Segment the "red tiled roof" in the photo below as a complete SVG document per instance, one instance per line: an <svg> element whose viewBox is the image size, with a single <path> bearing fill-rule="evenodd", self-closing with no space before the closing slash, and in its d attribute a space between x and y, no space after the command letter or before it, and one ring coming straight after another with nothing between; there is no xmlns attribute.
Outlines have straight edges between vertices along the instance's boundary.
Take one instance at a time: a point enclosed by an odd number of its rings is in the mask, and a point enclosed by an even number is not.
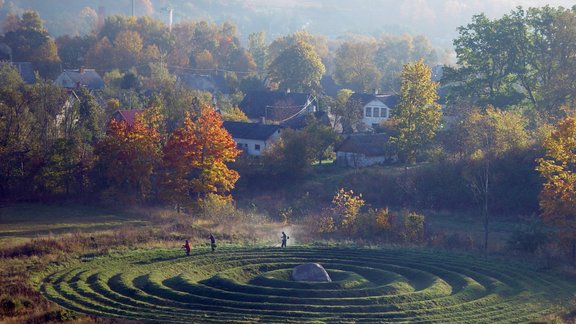
<svg viewBox="0 0 576 324"><path fill-rule="evenodd" d="M113 116L113 118L117 120L118 122L123 121L125 121L129 126L133 125L136 119L136 115L141 113L145 111L142 109L128 109L126 110L118 110Z"/></svg>

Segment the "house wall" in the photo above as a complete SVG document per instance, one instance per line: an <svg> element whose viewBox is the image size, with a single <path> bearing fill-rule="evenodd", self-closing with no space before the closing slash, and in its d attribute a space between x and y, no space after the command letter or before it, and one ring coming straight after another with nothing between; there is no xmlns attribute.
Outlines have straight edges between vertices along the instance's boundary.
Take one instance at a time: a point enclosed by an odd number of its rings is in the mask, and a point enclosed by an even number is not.
<svg viewBox="0 0 576 324"><path fill-rule="evenodd" d="M239 138L234 138L237 144L237 147L245 152L249 155L254 156L259 156L272 144L279 139L280 135L280 131L277 131L271 136L266 140L245 139Z"/></svg>
<svg viewBox="0 0 576 324"><path fill-rule="evenodd" d="M66 73L61 73L57 78L55 81L56 84L61 86L65 88L76 88L76 85L70 78Z"/></svg>
<svg viewBox="0 0 576 324"><path fill-rule="evenodd" d="M373 100L367 104L363 108L363 116L362 121L367 127L371 128L373 124L379 124L383 121L389 119L390 115L390 108L379 100ZM375 117L374 115L375 107L379 115Z"/></svg>
<svg viewBox="0 0 576 324"><path fill-rule="evenodd" d="M337 151L336 154L336 165L344 167L351 167L355 168L364 167L375 165L383 164L390 160L384 156L380 156L368 157L363 154L349 152L345 152Z"/></svg>

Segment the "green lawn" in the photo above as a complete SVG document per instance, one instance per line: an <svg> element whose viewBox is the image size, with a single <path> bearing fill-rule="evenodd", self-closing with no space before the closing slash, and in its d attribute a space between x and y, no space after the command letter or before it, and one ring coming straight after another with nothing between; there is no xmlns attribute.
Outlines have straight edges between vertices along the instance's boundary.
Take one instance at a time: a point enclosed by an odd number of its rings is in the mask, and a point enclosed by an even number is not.
<svg viewBox="0 0 576 324"><path fill-rule="evenodd" d="M330 247L293 246L286 249L245 247L227 247L223 245L213 254L206 248L196 248L188 258L179 250L142 250L84 260L74 265L55 267L34 278L41 292L49 299L71 310L99 316L163 322L281 323L324 322L344 323L369 322L484 323L500 322L509 323L540 321L546 316L564 311L561 306L573 298L576 284L555 274L535 270L528 264L517 264L428 250L395 248L379 248L365 249L336 246ZM332 282L294 282L289 279L289 271L298 265L311 262L322 264L332 277Z"/></svg>
<svg viewBox="0 0 576 324"><path fill-rule="evenodd" d="M67 205L63 206L55 205L31 204L15 204L0 207L0 243L8 241L13 242L23 241L40 235L57 234L80 232L92 232L112 229L125 225L141 226L148 223L141 219L135 214L124 212L113 212L94 207L81 205Z"/></svg>

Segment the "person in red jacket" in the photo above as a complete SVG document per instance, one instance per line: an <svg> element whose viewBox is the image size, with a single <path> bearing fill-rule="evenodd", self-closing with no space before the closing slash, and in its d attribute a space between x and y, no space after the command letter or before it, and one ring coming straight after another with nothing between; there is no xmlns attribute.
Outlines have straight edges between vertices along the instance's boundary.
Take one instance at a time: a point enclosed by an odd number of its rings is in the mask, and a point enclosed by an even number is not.
<svg viewBox="0 0 576 324"><path fill-rule="evenodd" d="M188 240L185 240L185 244L181 247L186 250L186 255L188 256L190 255L190 251L191 249L190 244Z"/></svg>

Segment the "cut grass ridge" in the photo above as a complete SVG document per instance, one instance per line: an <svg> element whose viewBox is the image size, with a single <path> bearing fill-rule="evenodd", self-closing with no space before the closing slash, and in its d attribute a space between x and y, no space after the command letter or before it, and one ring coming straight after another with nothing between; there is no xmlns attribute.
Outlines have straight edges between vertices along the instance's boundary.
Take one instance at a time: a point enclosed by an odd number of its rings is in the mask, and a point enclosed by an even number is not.
<svg viewBox="0 0 576 324"><path fill-rule="evenodd" d="M168 322L255 322L348 321L371 322L388 321L476 323L497 321L512 322L526 322L540 319L544 316L558 312L557 304L573 295L576 286L565 280L513 264L497 263L456 255L414 250L392 249L359 249L339 247L293 247L289 249L257 248L223 248L214 255L198 249L188 258L167 250L128 253L111 257L101 257L80 263L77 267L58 270L42 279L39 290L49 299L69 309L83 313L109 317ZM289 280L289 271L297 265L310 262L321 263L333 277L332 283L293 282Z"/></svg>

